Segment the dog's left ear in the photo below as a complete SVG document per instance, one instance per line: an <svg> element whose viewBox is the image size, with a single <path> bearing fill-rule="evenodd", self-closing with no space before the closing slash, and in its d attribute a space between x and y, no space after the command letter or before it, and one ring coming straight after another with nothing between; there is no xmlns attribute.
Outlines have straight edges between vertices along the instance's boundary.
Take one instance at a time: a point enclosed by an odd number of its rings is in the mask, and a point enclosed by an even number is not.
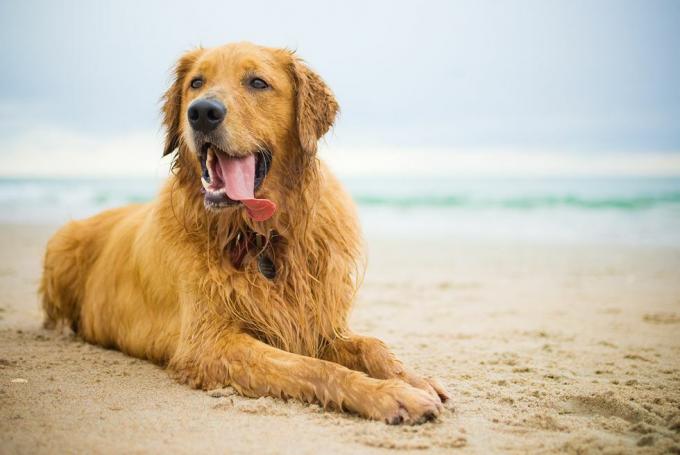
<svg viewBox="0 0 680 455"><path fill-rule="evenodd" d="M331 90L321 78L296 56L292 55L292 69L295 81L297 126L299 139L302 149L309 155L315 155L317 148L317 142L332 126L339 111L339 106Z"/></svg>
<svg viewBox="0 0 680 455"><path fill-rule="evenodd" d="M163 123L166 130L166 136L163 156L172 152L179 146L180 138L180 131L182 96L185 79L192 67L204 50L201 47L184 54L177 63L174 69L174 80L172 84L162 97L163 105L162 109Z"/></svg>

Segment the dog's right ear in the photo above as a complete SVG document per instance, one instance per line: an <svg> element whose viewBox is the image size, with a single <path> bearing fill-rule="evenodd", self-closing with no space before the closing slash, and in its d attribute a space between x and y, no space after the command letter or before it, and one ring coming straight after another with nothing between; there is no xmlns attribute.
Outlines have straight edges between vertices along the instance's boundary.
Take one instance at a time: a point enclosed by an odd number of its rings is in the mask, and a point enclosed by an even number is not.
<svg viewBox="0 0 680 455"><path fill-rule="evenodd" d="M164 151L163 156L172 152L179 146L180 138L180 129L182 96L185 79L187 75L204 50L201 47L184 54L177 63L174 69L174 80L172 84L162 97L163 106L162 108L163 122L166 132Z"/></svg>

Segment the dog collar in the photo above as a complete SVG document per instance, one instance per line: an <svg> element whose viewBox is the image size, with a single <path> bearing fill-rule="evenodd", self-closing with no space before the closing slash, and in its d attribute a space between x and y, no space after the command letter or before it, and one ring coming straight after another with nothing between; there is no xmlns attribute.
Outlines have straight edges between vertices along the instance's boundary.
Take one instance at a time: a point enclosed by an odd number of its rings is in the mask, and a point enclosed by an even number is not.
<svg viewBox="0 0 680 455"><path fill-rule="evenodd" d="M249 252L252 252L257 260L258 265L258 269L265 278L273 281L276 277L276 267L273 258L273 243L276 233L272 232L265 236L250 230L246 233L242 232L238 234L230 251L232 265L237 269L242 269L244 261Z"/></svg>

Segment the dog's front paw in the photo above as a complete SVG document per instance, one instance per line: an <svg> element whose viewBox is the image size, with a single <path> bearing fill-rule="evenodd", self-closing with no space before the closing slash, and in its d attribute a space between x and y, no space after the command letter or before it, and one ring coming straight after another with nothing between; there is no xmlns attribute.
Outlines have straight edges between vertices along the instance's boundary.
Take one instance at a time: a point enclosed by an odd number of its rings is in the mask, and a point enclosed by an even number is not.
<svg viewBox="0 0 680 455"><path fill-rule="evenodd" d="M403 381L417 388L425 391L437 398L443 403L450 399L450 395L444 387L439 382L432 378L426 377L422 377L407 369L396 376Z"/></svg>
<svg viewBox="0 0 680 455"><path fill-rule="evenodd" d="M372 404L374 408L369 414L373 419L382 420L388 424L419 424L436 419L442 411L443 407L439 398L423 390L411 386L399 380L388 380L379 386L377 393L373 397Z"/></svg>

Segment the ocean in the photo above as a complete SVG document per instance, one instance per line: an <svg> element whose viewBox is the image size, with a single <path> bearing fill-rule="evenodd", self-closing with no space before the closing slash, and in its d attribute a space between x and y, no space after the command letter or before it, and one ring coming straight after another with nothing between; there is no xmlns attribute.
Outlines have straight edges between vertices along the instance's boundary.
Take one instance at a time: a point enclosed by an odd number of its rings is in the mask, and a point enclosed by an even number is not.
<svg viewBox="0 0 680 455"><path fill-rule="evenodd" d="M342 180L356 202L364 231L368 237L447 237L475 241L497 240L540 242L680 246L680 178L637 178L627 177L605 178L445 178L349 177ZM59 224L71 219L83 218L105 209L131 203L151 200L161 185L162 180L151 178L0 178L0 222L26 224Z"/></svg>

